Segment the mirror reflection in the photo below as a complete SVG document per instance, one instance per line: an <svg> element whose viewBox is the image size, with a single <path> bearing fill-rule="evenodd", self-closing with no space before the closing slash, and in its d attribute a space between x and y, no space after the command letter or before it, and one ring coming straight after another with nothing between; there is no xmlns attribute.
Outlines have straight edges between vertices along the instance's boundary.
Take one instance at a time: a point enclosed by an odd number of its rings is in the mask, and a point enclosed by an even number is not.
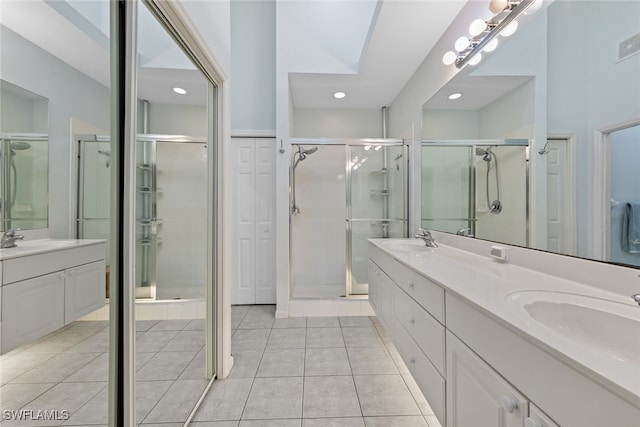
<svg viewBox="0 0 640 427"><path fill-rule="evenodd" d="M499 48L475 66L466 66L423 106L423 140L436 140L444 147L423 146L422 191L427 200L443 188L458 186L448 198L457 200L450 204L456 215L469 212L470 192L475 191L475 206L478 212L490 208L497 192L491 185L520 182L518 194L527 194L528 213L516 228L510 229L506 203L501 199L503 212L487 216L494 222L493 230L484 233L470 222L432 221L429 227L452 233L469 227L475 237L593 259L640 266L640 255L626 246L633 238L627 212L640 202L640 192L622 184L635 174L634 154L640 139L631 136L628 143L618 142L618 137L640 126L640 57L637 53L639 3L631 1L609 2L604 1L572 2L557 0L542 10L508 39L501 37ZM487 138L520 138L528 140L528 148L520 161L520 168L529 171L526 179L520 171L507 171L499 157L497 162L474 162L477 167L499 164L497 170L489 171L489 180L475 173L475 186L467 185L470 167L464 167L464 175L434 176L434 164L444 155L450 156L449 162L458 155L460 165L473 156L458 147L447 146L447 140L475 140ZM432 211L444 199L437 197L438 202L423 201L423 220L437 214ZM498 180L490 177L493 171L499 174ZM501 187L501 198L508 192ZM489 188L488 202L484 191Z"/></svg>
<svg viewBox="0 0 640 427"><path fill-rule="evenodd" d="M48 228L48 99L4 80L0 80L0 163L0 231L15 229L27 230Z"/></svg>
<svg viewBox="0 0 640 427"><path fill-rule="evenodd" d="M206 227L208 119L207 108L208 81L141 1L138 5L138 109L137 196L136 307L136 423L184 423L208 383L205 362ZM110 85L109 1L37 1L3 1L1 16L2 138L1 145L2 209L7 226L24 228L47 228L53 239L108 239L110 226L110 179L113 169L110 135ZM54 266L46 289L55 288L57 299L70 284L92 285L101 308L93 308L73 317L58 309L49 293L41 292L45 302L27 299L17 328L5 321L9 290L22 290L32 278L2 285L2 347L15 352L0 360L3 384L30 383L39 393L9 400L3 409L43 409L52 403L68 411L69 423L79 425L103 425L107 424L109 337L109 307L103 296L109 297L109 252L100 241L99 261L88 264L99 266L88 273L73 266ZM8 336L25 335L20 327L43 326L37 333L9 348ZM52 362L39 358L36 365L31 355L45 352ZM184 88L182 95L172 88ZM74 263L81 263L76 253Z"/></svg>

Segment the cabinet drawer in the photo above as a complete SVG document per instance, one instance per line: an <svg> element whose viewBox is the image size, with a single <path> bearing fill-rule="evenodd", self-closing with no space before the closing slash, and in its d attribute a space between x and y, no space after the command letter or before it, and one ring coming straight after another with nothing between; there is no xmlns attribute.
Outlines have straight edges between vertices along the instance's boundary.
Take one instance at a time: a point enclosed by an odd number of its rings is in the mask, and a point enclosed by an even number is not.
<svg viewBox="0 0 640 427"><path fill-rule="evenodd" d="M370 259L378 266L384 271L388 274L392 271L393 257L382 250L372 243L368 243L368 254Z"/></svg>
<svg viewBox="0 0 640 427"><path fill-rule="evenodd" d="M436 368L443 377L446 377L445 360L445 328L403 291L399 288L395 286L394 305L394 312L397 319Z"/></svg>
<svg viewBox="0 0 640 427"><path fill-rule="evenodd" d="M434 282L405 266L396 260L393 261L392 279L410 296L436 319L444 325L444 289Z"/></svg>
<svg viewBox="0 0 640 427"><path fill-rule="evenodd" d="M105 244L101 243L78 247L58 250L32 255L8 259L3 262L3 285L66 269L75 266L105 259Z"/></svg>
<svg viewBox="0 0 640 427"><path fill-rule="evenodd" d="M392 339L398 351L402 357L416 382L423 393L441 424L445 427L445 381L438 371L424 354L398 321L394 321L392 325Z"/></svg>

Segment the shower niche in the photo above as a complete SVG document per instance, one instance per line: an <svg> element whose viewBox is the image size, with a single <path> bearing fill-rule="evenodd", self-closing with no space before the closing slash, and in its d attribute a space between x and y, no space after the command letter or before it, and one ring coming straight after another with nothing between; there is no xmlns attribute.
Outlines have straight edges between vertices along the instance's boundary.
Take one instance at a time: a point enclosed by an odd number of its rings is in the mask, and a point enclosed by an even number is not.
<svg viewBox="0 0 640 427"><path fill-rule="evenodd" d="M407 147L402 140L390 139L293 139L292 143L290 209L291 297L295 299L320 299L353 298L368 294L367 256L367 238L407 237L407 155Z"/></svg>
<svg viewBox="0 0 640 427"><path fill-rule="evenodd" d="M207 172L206 143L202 139L179 136L154 135L137 135L136 147L136 298L158 300L201 299L205 298L206 276L206 235L201 231L206 229L207 196L206 192ZM109 137L92 135L76 135L78 154L78 172L76 230L77 238L93 238L106 239L109 245L110 209L110 172L111 162Z"/></svg>

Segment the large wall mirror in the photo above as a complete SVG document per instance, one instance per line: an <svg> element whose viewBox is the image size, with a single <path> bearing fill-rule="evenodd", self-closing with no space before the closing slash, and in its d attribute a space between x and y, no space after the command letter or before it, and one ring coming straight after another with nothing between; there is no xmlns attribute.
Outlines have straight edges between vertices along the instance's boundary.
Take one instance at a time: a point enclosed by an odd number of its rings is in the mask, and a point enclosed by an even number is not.
<svg viewBox="0 0 640 427"><path fill-rule="evenodd" d="M206 326L206 307L207 271L207 217L213 146L209 138L215 115L207 105L213 97L212 84L142 1L137 4L138 51L137 89L136 196L136 363L137 423L184 423L208 383L207 363ZM51 238L109 239L111 185L110 181L115 164L110 135L110 0L25 1L3 1L0 17L2 115L1 210L10 209L9 221L2 225L22 228L49 228ZM109 306L54 334L62 354L52 354L55 365L42 364L45 374L55 371L53 381L27 381L38 387L38 394L11 395L3 409L42 409L44 402L60 402L59 406L68 409L72 425L103 425L107 423L109 339ZM1 369L18 373L17 365L36 367L27 350L2 363ZM10 376L2 390L26 381L17 377L26 371Z"/></svg>
<svg viewBox="0 0 640 427"><path fill-rule="evenodd" d="M0 80L0 231L12 229L30 230L48 228L48 99L42 96L4 80Z"/></svg>
<svg viewBox="0 0 640 427"><path fill-rule="evenodd" d="M636 184L640 155L640 3L633 1L587 1L555 0L532 17L509 39L500 38L502 46L475 66L466 66L423 106L422 225L428 228L597 260L640 266L640 255L633 243L640 236L628 217L639 210L640 194ZM523 147L509 146L511 140L526 141ZM454 93L463 94L458 99L448 99Z"/></svg>

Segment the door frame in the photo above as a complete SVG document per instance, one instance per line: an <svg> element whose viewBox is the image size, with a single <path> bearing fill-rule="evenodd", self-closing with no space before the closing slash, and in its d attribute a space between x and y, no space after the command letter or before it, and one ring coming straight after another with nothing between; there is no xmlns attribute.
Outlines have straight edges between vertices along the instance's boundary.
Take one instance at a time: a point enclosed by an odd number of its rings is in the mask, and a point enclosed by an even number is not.
<svg viewBox="0 0 640 427"><path fill-rule="evenodd" d="M611 157L609 135L614 132L628 128L640 125L640 117L636 118L594 130L593 139L593 203L591 207L593 218L591 235L593 236L591 248L592 252L592 257L599 260L608 261L610 258L610 219L611 213L610 205L611 197L610 180L611 164L610 166Z"/></svg>

